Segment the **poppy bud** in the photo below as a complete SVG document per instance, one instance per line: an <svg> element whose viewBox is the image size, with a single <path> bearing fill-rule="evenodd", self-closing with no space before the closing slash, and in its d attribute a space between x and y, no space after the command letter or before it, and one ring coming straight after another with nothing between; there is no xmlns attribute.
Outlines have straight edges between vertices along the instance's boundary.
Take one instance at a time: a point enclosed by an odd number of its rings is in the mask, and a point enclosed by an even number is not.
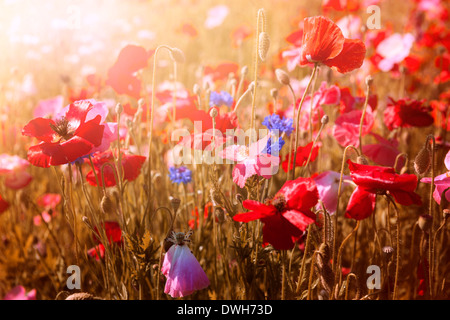
<svg viewBox="0 0 450 320"><path fill-rule="evenodd" d="M270 90L270 95L271 95L273 99L277 99L278 95L278 90L275 88L274 88Z"/></svg>
<svg viewBox="0 0 450 320"><path fill-rule="evenodd" d="M390 246L386 246L382 248L383 257L388 261L390 260L394 252L394 249Z"/></svg>
<svg viewBox="0 0 450 320"><path fill-rule="evenodd" d="M326 115L324 115L321 119L321 123L324 125L328 123L329 121L329 117Z"/></svg>
<svg viewBox="0 0 450 320"><path fill-rule="evenodd" d="M370 75L366 77L365 81L367 86L371 86L373 82L373 77Z"/></svg>
<svg viewBox="0 0 450 320"><path fill-rule="evenodd" d="M216 108L211 108L210 113L209 113L211 118L215 118L218 114L218 112Z"/></svg>
<svg viewBox="0 0 450 320"><path fill-rule="evenodd" d="M178 63L184 63L185 61L185 57L183 51L177 48L172 48L170 52L170 56L172 60Z"/></svg>
<svg viewBox="0 0 450 320"><path fill-rule="evenodd" d="M93 296L93 295L88 293L82 292L78 293L75 293L68 296L65 300L98 300L100 299Z"/></svg>
<svg viewBox="0 0 450 320"><path fill-rule="evenodd" d="M180 199L176 198L172 198L171 201L171 205L174 212L178 212L177 211L179 208L181 201Z"/></svg>
<svg viewBox="0 0 450 320"><path fill-rule="evenodd" d="M427 214L424 214L420 216L418 220L418 224L421 230L424 232L428 233L430 230L432 226L432 216Z"/></svg>
<svg viewBox="0 0 450 320"><path fill-rule="evenodd" d="M248 72L248 66L243 66L241 69L241 76L245 76Z"/></svg>
<svg viewBox="0 0 450 320"><path fill-rule="evenodd" d="M427 173L429 169L430 168L432 155L428 146L428 139L427 142L424 147L420 150L416 157L414 161L414 168L417 174L419 175L423 175Z"/></svg>
<svg viewBox="0 0 450 320"><path fill-rule="evenodd" d="M193 89L194 94L199 95L201 94L201 88L198 84L194 84Z"/></svg>
<svg viewBox="0 0 450 320"><path fill-rule="evenodd" d="M368 165L369 163L367 159L367 158L362 155L360 156L358 156L357 159L357 163L360 164L364 165Z"/></svg>
<svg viewBox="0 0 450 320"><path fill-rule="evenodd" d="M104 195L101 201L101 208L104 214L107 214L112 212L113 210L113 204L110 198L106 195Z"/></svg>
<svg viewBox="0 0 450 320"><path fill-rule="evenodd" d="M280 83L284 85L290 85L290 80L289 76L286 72L281 69L277 69L275 70L276 76L277 78Z"/></svg>
<svg viewBox="0 0 450 320"><path fill-rule="evenodd" d="M116 114L121 114L123 111L123 107L121 103L117 103L116 108L115 106L115 110Z"/></svg>
<svg viewBox="0 0 450 320"><path fill-rule="evenodd" d="M260 59L265 62L270 45L270 39L267 33L265 32L261 32L259 35L259 46L258 50Z"/></svg>

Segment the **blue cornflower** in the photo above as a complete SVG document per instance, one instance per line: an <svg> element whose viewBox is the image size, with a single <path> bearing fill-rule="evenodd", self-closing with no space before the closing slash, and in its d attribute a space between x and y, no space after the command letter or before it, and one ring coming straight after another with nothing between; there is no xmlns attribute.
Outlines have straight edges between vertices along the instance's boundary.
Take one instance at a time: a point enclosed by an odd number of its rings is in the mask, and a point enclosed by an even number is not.
<svg viewBox="0 0 450 320"><path fill-rule="evenodd" d="M185 184L192 181L191 170L190 171L187 167L181 166L177 168L175 167L170 167L169 170L169 176L172 183L185 183Z"/></svg>
<svg viewBox="0 0 450 320"><path fill-rule="evenodd" d="M276 155L278 155L282 148L285 143L285 142L281 136L280 138L279 136L278 141L272 142L272 137L268 139L267 144L265 148L262 153L272 154L272 150L274 150Z"/></svg>
<svg viewBox="0 0 450 320"><path fill-rule="evenodd" d="M225 91L217 92L212 91L210 94L210 98L209 103L210 107L214 107L215 106L219 107L223 105L225 105L229 107L231 107L233 103L233 98L229 93Z"/></svg>
<svg viewBox="0 0 450 320"><path fill-rule="evenodd" d="M294 129L293 126L293 119L283 117L282 120L278 114L271 114L273 115L266 116L262 124L267 127L270 131L274 130L278 130L280 135L285 132L286 136L290 136L290 135Z"/></svg>

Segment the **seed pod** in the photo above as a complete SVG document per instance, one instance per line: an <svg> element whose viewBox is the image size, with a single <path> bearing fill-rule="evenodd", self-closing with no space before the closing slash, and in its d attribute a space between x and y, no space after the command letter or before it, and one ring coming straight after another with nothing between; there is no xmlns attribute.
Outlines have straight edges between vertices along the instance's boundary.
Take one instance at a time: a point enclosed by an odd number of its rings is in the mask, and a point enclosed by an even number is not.
<svg viewBox="0 0 450 320"><path fill-rule="evenodd" d="M275 72L277 79L281 84L286 85L290 85L290 80L289 76L284 70L280 69L276 69Z"/></svg>
<svg viewBox="0 0 450 320"><path fill-rule="evenodd" d="M258 50L260 59L263 61L265 61L266 60L270 45L270 39L267 33L265 32L261 32L259 35L259 45Z"/></svg>
<svg viewBox="0 0 450 320"><path fill-rule="evenodd" d="M424 214L420 216L418 220L418 224L421 230L424 232L428 233L430 230L432 226L432 216L428 214Z"/></svg>
<svg viewBox="0 0 450 320"><path fill-rule="evenodd" d="M170 56L172 60L178 63L184 63L185 61L185 57L183 51L177 48L172 48L170 52Z"/></svg>

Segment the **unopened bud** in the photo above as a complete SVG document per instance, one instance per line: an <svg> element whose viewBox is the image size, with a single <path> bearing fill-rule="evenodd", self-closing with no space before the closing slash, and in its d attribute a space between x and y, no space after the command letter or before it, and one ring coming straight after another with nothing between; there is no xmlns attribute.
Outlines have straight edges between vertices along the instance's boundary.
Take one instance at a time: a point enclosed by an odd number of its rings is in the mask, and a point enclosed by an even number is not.
<svg viewBox="0 0 450 320"><path fill-rule="evenodd" d="M420 216L418 220L418 224L421 230L424 232L428 233L430 230L432 226L432 216L427 214L424 214Z"/></svg>
<svg viewBox="0 0 450 320"><path fill-rule="evenodd" d="M176 198L172 198L171 201L171 205L174 212L176 213L180 205L181 201L180 199Z"/></svg>
<svg viewBox="0 0 450 320"><path fill-rule="evenodd" d="M107 214L112 212L113 210L113 204L110 198L106 195L104 195L101 201L101 208L104 214Z"/></svg>
<svg viewBox="0 0 450 320"><path fill-rule="evenodd" d="M326 115L324 115L321 119L321 123L324 125L328 123L329 121L329 117Z"/></svg>
<svg viewBox="0 0 450 320"><path fill-rule="evenodd" d="M270 39L267 33L265 32L261 32L259 35L259 46L258 50L260 59L263 61L265 61L266 60L270 45Z"/></svg>
<svg viewBox="0 0 450 320"><path fill-rule="evenodd" d="M215 118L218 114L218 112L216 108L211 108L210 113L209 113L211 118Z"/></svg>
<svg viewBox="0 0 450 320"><path fill-rule="evenodd" d="M444 209L443 212L443 217L445 221L449 219L450 217L450 210L448 209Z"/></svg>
<svg viewBox="0 0 450 320"><path fill-rule="evenodd" d="M373 82L373 77L370 75L366 77L365 81L367 86L371 86Z"/></svg>
<svg viewBox="0 0 450 320"><path fill-rule="evenodd" d="M241 69L241 76L243 76L247 75L249 68L248 70L248 66L243 66Z"/></svg>
<svg viewBox="0 0 450 320"><path fill-rule="evenodd" d="M427 173L431 165L431 160L432 156L431 151L428 145L428 139L425 145L419 152L416 157L414 161L414 168L417 174L419 175L423 175Z"/></svg>
<svg viewBox="0 0 450 320"><path fill-rule="evenodd" d="M185 61L185 57L183 51L177 48L172 48L170 52L171 59L176 62L179 63L184 63Z"/></svg>
<svg viewBox="0 0 450 320"><path fill-rule="evenodd" d="M115 109L116 114L121 114L123 111L123 107L121 103L117 103Z"/></svg>
<svg viewBox="0 0 450 320"><path fill-rule="evenodd" d="M286 85L290 85L290 80L289 76L284 70L280 69L276 69L275 72L277 79L281 84Z"/></svg>
<svg viewBox="0 0 450 320"><path fill-rule="evenodd" d="M214 212L219 224L222 224L225 220L225 213L223 209L224 208L216 207Z"/></svg>
<svg viewBox="0 0 450 320"><path fill-rule="evenodd" d="M357 163L360 164L364 165L368 165L369 163L366 157L362 155L361 155L357 157Z"/></svg>
<svg viewBox="0 0 450 320"><path fill-rule="evenodd" d="M271 95L273 99L277 99L278 95L278 90L275 88L274 88L270 90L270 95Z"/></svg>

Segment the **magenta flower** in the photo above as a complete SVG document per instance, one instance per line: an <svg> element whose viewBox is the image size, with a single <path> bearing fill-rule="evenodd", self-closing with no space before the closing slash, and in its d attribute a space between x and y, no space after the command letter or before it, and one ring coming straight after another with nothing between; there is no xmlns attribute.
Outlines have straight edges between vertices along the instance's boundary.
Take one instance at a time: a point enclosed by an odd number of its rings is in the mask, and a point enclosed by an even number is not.
<svg viewBox="0 0 450 320"><path fill-rule="evenodd" d="M30 164L27 160L23 159L16 155L12 156L7 154L0 154L0 175L5 176L5 186L12 189L16 190L21 189L25 187L30 183L33 178L26 170Z"/></svg>
<svg viewBox="0 0 450 320"><path fill-rule="evenodd" d="M448 171L445 173L435 177L434 181L435 189L433 193L433 197L438 204L440 204L442 195L444 194L447 201L450 201L450 151L449 151L446 156L444 160L445 165ZM427 177L421 179L421 182L427 183L431 183L431 178Z"/></svg>
<svg viewBox="0 0 450 320"><path fill-rule="evenodd" d="M362 146L362 150L364 155L377 164L382 166L393 167L396 159L400 152L398 149L398 141L394 139L386 139L377 134L373 133L368 133L375 138L377 142L373 144L366 144ZM396 169L403 167L405 161L402 156L398 161Z"/></svg>
<svg viewBox="0 0 450 320"><path fill-rule="evenodd" d="M248 147L244 145L232 145L225 148L221 153L222 158L238 162L232 170L233 181L240 187L243 188L248 178L254 175L261 176L268 179L278 171L280 159L278 156L273 156L269 154L262 153L267 146L267 142L271 135L268 135L263 138L255 142Z"/></svg>
<svg viewBox="0 0 450 320"><path fill-rule="evenodd" d="M55 97L39 101L38 105L35 108L33 112L33 117L35 118L52 116L60 112L63 107L64 99L64 97L60 95Z"/></svg>
<svg viewBox="0 0 450 320"><path fill-rule="evenodd" d="M20 286L17 286L12 289L5 295L4 300L36 300L36 289L33 289L27 293L25 288L24 287L19 285Z"/></svg>
<svg viewBox="0 0 450 320"><path fill-rule="evenodd" d="M207 276L199 263L188 247L185 243L189 241L189 237L192 231L186 235L181 232L176 233L172 232L171 236L168 240L174 243L170 248L165 255L161 270L167 279L164 292L174 298L183 297L191 294L198 290L204 289L209 286L210 282Z"/></svg>

